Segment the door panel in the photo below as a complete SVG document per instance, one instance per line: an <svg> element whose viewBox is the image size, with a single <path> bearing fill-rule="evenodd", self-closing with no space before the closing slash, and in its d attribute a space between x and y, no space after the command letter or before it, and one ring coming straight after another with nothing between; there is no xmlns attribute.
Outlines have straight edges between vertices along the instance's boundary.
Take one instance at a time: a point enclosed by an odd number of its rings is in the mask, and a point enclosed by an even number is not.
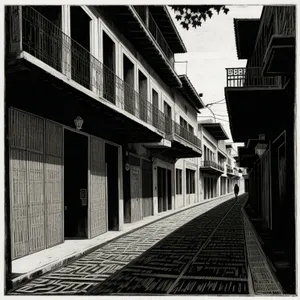
<svg viewBox="0 0 300 300"><path fill-rule="evenodd" d="M44 193L44 119L18 111L10 108L9 115L10 162L10 170L11 202L12 214L11 219L12 241L12 259L14 259L41 250L45 248L45 216Z"/></svg>
<svg viewBox="0 0 300 300"><path fill-rule="evenodd" d="M24 150L14 149L10 149L10 187L11 209L11 230L12 252L12 259L18 258L28 254L29 252L28 223L27 191L27 161L26 163L27 152Z"/></svg>
<svg viewBox="0 0 300 300"><path fill-rule="evenodd" d="M45 194L46 216L46 235L47 247L51 247L64 241L63 226L63 154L63 130L62 126L56 123L46 120L45 149Z"/></svg>
<svg viewBox="0 0 300 300"><path fill-rule="evenodd" d="M131 171L131 222L135 222L141 220L142 218L142 209L141 188L141 171L140 167L132 166Z"/></svg>
<svg viewBox="0 0 300 300"><path fill-rule="evenodd" d="M107 231L107 209L106 188L107 190L106 181L106 174L105 151L105 144L103 140L95 137L91 137L91 146L90 185L90 204L91 234L91 238L99 235Z"/></svg>
<svg viewBox="0 0 300 300"><path fill-rule="evenodd" d="M144 160L142 160L142 198L143 204L142 202L143 210L143 217L147 217L148 216L153 215L153 188L152 179L153 181L152 174L152 163Z"/></svg>

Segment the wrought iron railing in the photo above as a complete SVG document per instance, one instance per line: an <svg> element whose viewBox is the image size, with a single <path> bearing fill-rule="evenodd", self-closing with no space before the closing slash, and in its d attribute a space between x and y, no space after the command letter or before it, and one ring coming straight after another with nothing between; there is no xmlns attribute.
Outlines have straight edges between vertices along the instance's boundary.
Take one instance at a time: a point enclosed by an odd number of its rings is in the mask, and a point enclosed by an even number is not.
<svg viewBox="0 0 300 300"><path fill-rule="evenodd" d="M171 119L172 132L177 135L184 139L193 144L199 148L201 148L201 140L196 136L195 136L193 132L187 130L187 129L176 122L172 120Z"/></svg>
<svg viewBox="0 0 300 300"><path fill-rule="evenodd" d="M208 168L212 167L219 170L224 171L224 169L221 165L214 161L208 160L204 160L206 161L202 161L200 167L203 168Z"/></svg>
<svg viewBox="0 0 300 300"><path fill-rule="evenodd" d="M226 166L227 172L228 173L233 174L233 168L229 165Z"/></svg>
<svg viewBox="0 0 300 300"><path fill-rule="evenodd" d="M180 126L173 121L142 95L135 91L134 88L125 82L120 78L110 69L93 56L89 51L67 35L62 32L61 29L54 24L33 8L29 6L22 6L22 12L21 16L22 22L22 49L68 77L118 107L145 122L155 127L166 134L176 133L196 146L201 147L201 143L199 139L190 132ZM11 20L13 23L14 16ZM17 9L15 13L19 13Z"/></svg>
<svg viewBox="0 0 300 300"><path fill-rule="evenodd" d="M65 34L55 25L34 9L28 6L22 6L22 42L23 50L29 53L50 66L66 75L81 85L99 95L111 103L137 117L145 122L154 126L165 133L165 128L166 116L156 107L144 97L138 93L129 85L121 79L111 70L94 57L89 51Z"/></svg>
<svg viewBox="0 0 300 300"><path fill-rule="evenodd" d="M161 31L160 30L153 17L146 6L133 6L133 7L138 14L142 20L144 24L149 30L153 38L158 44L161 49L165 54L167 58L173 66L174 60L174 54L172 50L170 48Z"/></svg>
<svg viewBox="0 0 300 300"><path fill-rule="evenodd" d="M258 67L249 67L245 68L228 68L226 69L227 77L227 87L280 87L281 82L281 78L278 76L270 77L266 77L262 75L262 69Z"/></svg>

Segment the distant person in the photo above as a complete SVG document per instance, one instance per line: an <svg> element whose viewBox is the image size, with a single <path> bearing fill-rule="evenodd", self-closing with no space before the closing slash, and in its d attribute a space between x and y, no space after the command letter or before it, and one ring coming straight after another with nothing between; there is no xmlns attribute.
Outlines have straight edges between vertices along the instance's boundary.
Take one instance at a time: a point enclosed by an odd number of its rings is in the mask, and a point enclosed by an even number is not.
<svg viewBox="0 0 300 300"><path fill-rule="evenodd" d="M234 191L236 199L237 199L239 191L239 186L236 184L235 183L234 190Z"/></svg>

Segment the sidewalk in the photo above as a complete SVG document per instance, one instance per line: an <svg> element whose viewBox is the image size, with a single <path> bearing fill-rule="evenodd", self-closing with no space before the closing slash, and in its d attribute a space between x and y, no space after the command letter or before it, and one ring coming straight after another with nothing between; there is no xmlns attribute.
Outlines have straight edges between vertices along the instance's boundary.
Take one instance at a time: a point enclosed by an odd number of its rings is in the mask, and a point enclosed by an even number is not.
<svg viewBox="0 0 300 300"><path fill-rule="evenodd" d="M33 279L41 276L46 273L63 266L77 259L94 251L110 242L144 227L171 216L191 209L192 208L197 208L196 212L203 209L209 209L231 198L234 194L227 194L227 195L197 203L174 210L161 213L159 215L148 217L138 222L131 224L124 224L124 229L121 231L110 231L93 239L87 240L67 240L62 244L33 254L13 261L12 266L12 271L14 275L11 282L13 289Z"/></svg>

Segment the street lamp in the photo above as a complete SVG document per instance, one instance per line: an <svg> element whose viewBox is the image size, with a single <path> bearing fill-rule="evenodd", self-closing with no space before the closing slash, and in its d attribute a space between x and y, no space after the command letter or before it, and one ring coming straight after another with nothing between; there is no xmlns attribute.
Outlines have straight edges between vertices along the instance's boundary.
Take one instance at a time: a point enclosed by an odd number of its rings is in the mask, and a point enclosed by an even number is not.
<svg viewBox="0 0 300 300"><path fill-rule="evenodd" d="M74 120L75 125L77 130L81 130L82 128L83 122L84 122L82 118L80 116L76 116L78 117Z"/></svg>
<svg viewBox="0 0 300 300"><path fill-rule="evenodd" d="M260 134L259 136L259 140L256 146L255 147L255 153L261 158L267 149L268 145L268 143L265 139L265 135L264 134Z"/></svg>

